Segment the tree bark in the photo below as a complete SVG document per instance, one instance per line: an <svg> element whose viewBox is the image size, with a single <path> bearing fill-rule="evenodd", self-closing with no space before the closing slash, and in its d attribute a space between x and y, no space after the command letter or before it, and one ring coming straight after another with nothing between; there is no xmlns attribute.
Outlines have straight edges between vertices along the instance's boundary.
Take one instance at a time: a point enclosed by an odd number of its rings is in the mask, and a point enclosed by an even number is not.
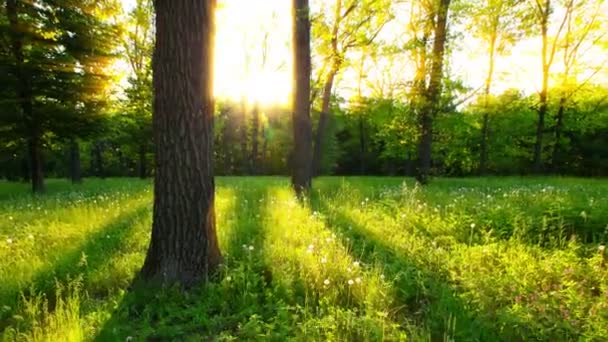
<svg viewBox="0 0 608 342"><path fill-rule="evenodd" d="M438 111L440 106L439 102L442 89L443 66L447 33L447 22L450 0L441 0L437 11L436 18L432 56L432 62L428 88L423 97L423 108L420 119L421 135L418 148L418 160L419 164L416 177L419 183L427 184L430 173L432 148L432 128L433 120Z"/></svg>
<svg viewBox="0 0 608 342"><path fill-rule="evenodd" d="M105 172L103 156L103 142L98 140L94 144L92 148L92 169L94 175L100 178L105 179Z"/></svg>
<svg viewBox="0 0 608 342"><path fill-rule="evenodd" d="M151 241L141 273L143 279L164 285L175 284L190 286L207 279L222 261L215 229L213 159L213 60L215 0L157 0L154 4L156 12L156 45L153 59L154 89L154 111L153 118L156 160L153 221Z"/></svg>
<svg viewBox="0 0 608 342"><path fill-rule="evenodd" d="M292 155L292 184L295 192L300 198L310 191L312 172L312 124L310 116L310 87L311 71L310 24L309 0L293 0L292 7L293 43L294 49L293 58L293 65L295 92L293 99L293 111L292 122L293 126L294 148Z"/></svg>
<svg viewBox="0 0 608 342"><path fill-rule="evenodd" d="M70 142L70 178L72 183L77 184L81 183L82 181L81 162L79 145L77 140L73 138Z"/></svg>
<svg viewBox="0 0 608 342"><path fill-rule="evenodd" d="M28 151L30 166L30 179L33 193L41 193L45 191L43 171L42 151L42 132L40 128L40 124L33 110L33 101L30 76L25 63L25 57L23 51L23 34L21 33L23 29L19 27L17 0L6 0L6 10L9 23L10 31L11 50L15 59L15 74L18 83L17 88L18 102L21 108L27 130Z"/></svg>

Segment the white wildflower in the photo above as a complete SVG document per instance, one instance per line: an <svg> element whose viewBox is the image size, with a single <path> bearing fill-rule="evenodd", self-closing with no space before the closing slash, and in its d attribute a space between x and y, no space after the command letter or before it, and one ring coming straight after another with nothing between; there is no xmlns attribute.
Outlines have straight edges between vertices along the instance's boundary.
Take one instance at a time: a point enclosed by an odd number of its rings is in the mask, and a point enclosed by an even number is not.
<svg viewBox="0 0 608 342"><path fill-rule="evenodd" d="M351 279L348 280L348 285L350 286L354 284L354 281Z"/></svg>
<svg viewBox="0 0 608 342"><path fill-rule="evenodd" d="M248 247L249 251L253 251L254 250L254 246L251 245Z"/></svg>
<svg viewBox="0 0 608 342"><path fill-rule="evenodd" d="M362 279L359 277L358 276L355 280L356 283L361 283Z"/></svg>
<svg viewBox="0 0 608 342"><path fill-rule="evenodd" d="M7 244L12 244L13 242L14 241L10 238L7 238L6 241Z"/></svg>
<svg viewBox="0 0 608 342"><path fill-rule="evenodd" d="M360 266L360 262L359 261L355 261L354 263L353 261L353 264L355 267L359 267Z"/></svg>
<svg viewBox="0 0 608 342"><path fill-rule="evenodd" d="M471 223L470 227L472 228L470 229L474 229L476 225L475 223Z"/></svg>
<svg viewBox="0 0 608 342"><path fill-rule="evenodd" d="M324 285L326 285L326 286L330 284L330 280L329 279L325 279L324 281Z"/></svg>

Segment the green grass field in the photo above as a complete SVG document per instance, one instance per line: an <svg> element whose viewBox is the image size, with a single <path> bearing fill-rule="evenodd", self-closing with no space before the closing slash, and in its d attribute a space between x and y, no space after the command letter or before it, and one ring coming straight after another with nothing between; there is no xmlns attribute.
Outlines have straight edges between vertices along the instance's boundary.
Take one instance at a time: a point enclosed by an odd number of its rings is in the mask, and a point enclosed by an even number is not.
<svg viewBox="0 0 608 342"><path fill-rule="evenodd" d="M436 179L429 187L418 188L411 179L393 178L319 178L308 206L295 201L286 178L218 178L216 204L218 233L225 260L215 280L185 293L176 288L160 290L130 285L143 260L150 234L152 193L150 182L130 179L88 180L78 187L56 179L49 182L47 195L32 198L26 184L0 183L0 329L4 341L35 341L216 340L419 341L513 341L535 339L550 341L580 340L608 341L608 259L601 249L608 238L608 180L541 178Z"/></svg>

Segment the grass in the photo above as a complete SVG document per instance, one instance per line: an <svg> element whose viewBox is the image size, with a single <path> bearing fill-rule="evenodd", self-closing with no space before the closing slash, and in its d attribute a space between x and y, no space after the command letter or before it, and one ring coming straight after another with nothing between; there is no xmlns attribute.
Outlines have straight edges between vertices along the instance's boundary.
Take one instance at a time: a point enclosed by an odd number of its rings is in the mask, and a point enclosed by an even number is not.
<svg viewBox="0 0 608 342"><path fill-rule="evenodd" d="M130 285L144 258L151 226L151 183L130 179L87 180L77 187L60 180L50 180L47 195L32 197L26 184L0 183L0 331L4 341L229 340L316 340L389 341L408 340L459 341L576 340L597 341L608 340L608 258L599 251L608 238L608 181L560 178L505 178L439 179L426 188L418 188L410 178L319 178L306 206L296 201L285 178L262 177L254 178L218 178L216 206L219 240L226 259L215 280L185 293L176 287L162 290Z"/></svg>

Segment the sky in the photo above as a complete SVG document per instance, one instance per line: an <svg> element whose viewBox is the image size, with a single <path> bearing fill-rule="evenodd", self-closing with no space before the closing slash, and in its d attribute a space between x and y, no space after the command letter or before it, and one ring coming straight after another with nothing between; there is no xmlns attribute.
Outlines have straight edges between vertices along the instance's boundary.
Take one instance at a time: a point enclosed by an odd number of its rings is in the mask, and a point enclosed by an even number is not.
<svg viewBox="0 0 608 342"><path fill-rule="evenodd" d="M288 104L291 91L291 0L219 0L217 15L217 32L215 52L215 93L218 98L230 98L236 100L245 98L251 103L256 101L268 104ZM493 88L496 94L510 88L518 88L530 94L538 91L541 85L541 37L533 37L519 42L504 56L499 56L496 62L495 82ZM463 80L466 85L473 89L479 88L483 84L487 68L487 57L483 56L484 46L467 34L455 45L449 61L451 75ZM403 71L411 68L411 62L405 58L394 62L391 70L380 70L377 64L368 63L366 73L369 80L373 82L383 79L393 82L406 81L411 75ZM340 78L337 90L344 98L354 94L357 77L353 71L346 71ZM392 34L395 38L404 35L400 30L406 27L398 18L384 31L384 38L390 40ZM607 56L603 51L593 50L587 54L587 61L597 64ZM596 77L596 81L608 85L608 70L606 66ZM134 6L135 0L123 0L123 6L127 11ZM560 64L556 59L552 71L559 72ZM369 93L371 89L364 86L364 93ZM311 5L315 7L315 0L311 0ZM263 63L264 50L267 59Z"/></svg>

